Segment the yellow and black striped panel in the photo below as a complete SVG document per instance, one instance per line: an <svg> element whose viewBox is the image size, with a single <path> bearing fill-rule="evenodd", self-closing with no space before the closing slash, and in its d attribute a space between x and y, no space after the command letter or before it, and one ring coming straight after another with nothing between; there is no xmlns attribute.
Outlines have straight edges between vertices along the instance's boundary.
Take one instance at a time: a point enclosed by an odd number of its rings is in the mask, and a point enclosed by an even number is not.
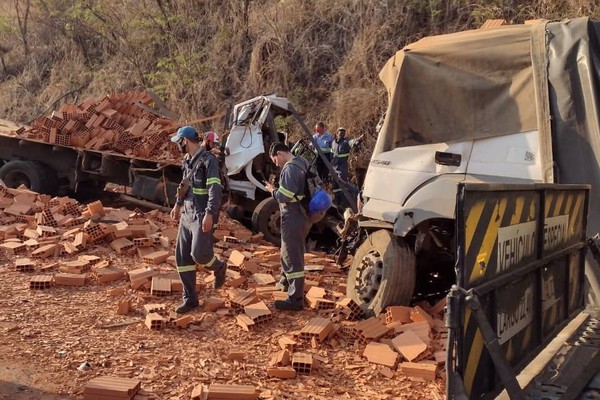
<svg viewBox="0 0 600 400"><path fill-rule="evenodd" d="M460 283L465 289L475 288L495 280L499 277L535 262L542 254L550 255L566 247L584 240L586 191L578 189L560 190L543 188L542 190L506 191L468 190L458 205L458 243L462 253L459 268ZM495 329L501 347L508 362L517 369L541 343L541 339L550 336L567 317L567 304L571 312L581 307L582 260L573 254L571 259L565 256L549 261L547 265L525 275L519 275L511 283L484 294L480 300L490 323ZM462 329L462 345L459 364L469 398L480 398L498 388L493 364L474 316L467 307L465 311ZM540 305L542 314L537 313Z"/></svg>
<svg viewBox="0 0 600 400"><path fill-rule="evenodd" d="M542 334L544 339L551 335L556 327L566 319L566 307L565 296L567 273L567 257L562 257L541 268L541 290Z"/></svg>
<svg viewBox="0 0 600 400"><path fill-rule="evenodd" d="M488 281L501 274L522 266L536 259L537 253L537 220L540 208L540 193L533 191L518 192L514 191L478 191L468 193L464 201L464 210L465 220L464 233L465 246L464 271L460 271L463 278L462 286L466 288L471 288L481 283ZM502 240L499 242L499 233Z"/></svg>
<svg viewBox="0 0 600 400"><path fill-rule="evenodd" d="M495 328L499 342L508 362L513 366L517 365L526 357L531 354L531 350L537 346L533 322L535 317L535 274L532 273L483 297L482 308L488 311L488 319ZM463 381L469 398L480 398L483 394L491 392L496 384L495 379L494 367L475 319L468 307L465 316L465 324L463 328L463 358L464 362Z"/></svg>
<svg viewBox="0 0 600 400"><path fill-rule="evenodd" d="M544 239L543 256L545 256L561 250L565 247L576 243L585 239L584 231L584 217L586 213L586 190L548 190L545 192Z"/></svg>
<svg viewBox="0 0 600 400"><path fill-rule="evenodd" d="M569 267L568 310L569 316L583 307L584 301L583 290L582 292L584 277L584 259L581 254L581 252L576 252L569 255Z"/></svg>
<svg viewBox="0 0 600 400"><path fill-rule="evenodd" d="M483 337L471 309L467 307L465 311L465 323L463 327L463 332L462 367L462 375L465 388L467 394L470 399L479 398L481 394L488 392L494 387L494 381L493 364L490 356L485 346ZM488 306L487 296L479 299L484 307Z"/></svg>

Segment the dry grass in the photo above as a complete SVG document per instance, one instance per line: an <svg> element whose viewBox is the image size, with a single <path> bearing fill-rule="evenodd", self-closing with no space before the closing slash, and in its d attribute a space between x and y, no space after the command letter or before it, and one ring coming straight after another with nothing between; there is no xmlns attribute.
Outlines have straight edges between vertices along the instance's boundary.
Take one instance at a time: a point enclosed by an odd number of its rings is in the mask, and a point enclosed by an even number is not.
<svg viewBox="0 0 600 400"><path fill-rule="evenodd" d="M6 68L0 76L0 117L25 123L56 103L70 102L115 91L149 89L158 93L182 120L190 120L222 110L227 105L258 94L274 92L289 97L304 115L309 126L319 119L326 121L332 129L342 124L351 134L372 133L385 105L385 95L377 74L388 58L404 45L427 35L445 33L477 27L489 18L503 18L517 23L534 18L556 19L580 16L600 17L600 11L594 2L579 0L507 1L503 0L223 0L217 2L206 0L191 2L180 0L125 0L122 7L113 7L109 0L84 1L68 0L59 2L31 0L26 36L22 34L16 17L17 3L21 17L29 0L0 0L0 41ZM25 55L24 36L32 53Z"/></svg>

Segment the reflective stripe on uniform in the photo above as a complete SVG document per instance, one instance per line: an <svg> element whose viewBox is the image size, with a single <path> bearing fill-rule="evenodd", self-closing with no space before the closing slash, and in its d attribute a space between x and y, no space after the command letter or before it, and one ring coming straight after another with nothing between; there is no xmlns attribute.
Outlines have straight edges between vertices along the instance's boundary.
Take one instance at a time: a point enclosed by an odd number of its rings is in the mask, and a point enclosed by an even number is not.
<svg viewBox="0 0 600 400"><path fill-rule="evenodd" d="M337 189L333 189L334 194L335 193L340 192L343 190L340 188L335 188Z"/></svg>
<svg viewBox="0 0 600 400"><path fill-rule="evenodd" d="M288 280L291 279L303 278L304 276L304 271L300 271L298 272L286 273L285 275Z"/></svg>
<svg viewBox="0 0 600 400"><path fill-rule="evenodd" d="M207 195L208 193L208 189L204 188L197 188L195 187L192 189L193 193L193 194L200 195Z"/></svg>
<svg viewBox="0 0 600 400"><path fill-rule="evenodd" d="M293 200L290 200L290 203L295 203L295 202L303 200L306 197L303 195L299 195L297 196L293 196L295 197L291 199Z"/></svg>
<svg viewBox="0 0 600 400"><path fill-rule="evenodd" d="M213 184L217 184L221 185L221 181L220 178L216 177L212 177L214 178L208 178L206 182L207 186Z"/></svg>
<svg viewBox="0 0 600 400"><path fill-rule="evenodd" d="M349 157L350 153L340 153L342 154L337 154L336 157L339 158L345 158Z"/></svg>
<svg viewBox="0 0 600 400"><path fill-rule="evenodd" d="M196 265L187 265L183 266L178 266L176 267L178 272L186 272L195 271L196 269Z"/></svg>
<svg viewBox="0 0 600 400"><path fill-rule="evenodd" d="M327 153L331 152L331 148L327 147L321 147L321 151L325 153Z"/></svg>
<svg viewBox="0 0 600 400"><path fill-rule="evenodd" d="M278 189L279 193L283 194L285 196L293 199L295 194L291 191L287 189L282 186L281 185Z"/></svg>
<svg viewBox="0 0 600 400"><path fill-rule="evenodd" d="M216 256L213 256L213 257L209 262L204 265L205 268L209 268L214 264L217 259L216 260Z"/></svg>

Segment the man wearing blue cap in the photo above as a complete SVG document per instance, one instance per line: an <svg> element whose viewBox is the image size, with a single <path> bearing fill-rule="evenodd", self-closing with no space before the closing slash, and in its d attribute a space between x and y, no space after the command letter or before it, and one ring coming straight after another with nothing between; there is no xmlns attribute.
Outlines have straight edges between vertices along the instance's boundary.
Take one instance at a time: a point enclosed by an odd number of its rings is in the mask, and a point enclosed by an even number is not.
<svg viewBox="0 0 600 400"><path fill-rule="evenodd" d="M213 229L218 220L221 200L221 185L218 160L210 151L214 146L217 136L215 132L207 132L202 141L195 129L190 126L184 126L179 129L171 141L177 143L180 149L185 155L183 161L183 178L178 190L176 204L171 212L171 219L180 221L175 255L176 259L177 270L184 288L183 297L183 303L176 309L176 313L185 313L197 307L199 303L196 288L196 265L201 264L207 269L213 271L215 278L213 287L217 289L224 285L226 277L227 263L216 258L213 249Z"/></svg>

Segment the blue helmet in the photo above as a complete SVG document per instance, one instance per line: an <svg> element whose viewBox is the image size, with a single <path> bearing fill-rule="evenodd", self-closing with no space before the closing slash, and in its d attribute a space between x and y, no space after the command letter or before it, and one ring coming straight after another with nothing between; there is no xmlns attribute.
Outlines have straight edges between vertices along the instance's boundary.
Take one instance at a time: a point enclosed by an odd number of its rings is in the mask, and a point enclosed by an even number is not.
<svg viewBox="0 0 600 400"><path fill-rule="evenodd" d="M327 211L330 207L332 203L332 199L330 195L324 190L318 187L313 194L309 203L309 211L311 214L316 213Z"/></svg>
<svg viewBox="0 0 600 400"><path fill-rule="evenodd" d="M177 131L176 135L172 136L171 139L172 142L177 142L183 138L194 139L198 139L199 137L197 132L195 128L191 126L184 126L180 128Z"/></svg>

